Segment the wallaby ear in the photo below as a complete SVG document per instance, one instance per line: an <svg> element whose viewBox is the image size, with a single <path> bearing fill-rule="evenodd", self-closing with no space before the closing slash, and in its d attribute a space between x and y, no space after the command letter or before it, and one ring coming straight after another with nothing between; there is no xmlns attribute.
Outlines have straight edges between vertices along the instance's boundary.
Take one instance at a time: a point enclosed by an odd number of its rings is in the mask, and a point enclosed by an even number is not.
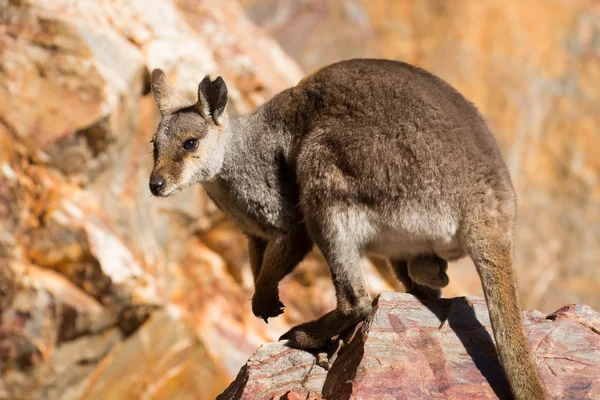
<svg viewBox="0 0 600 400"><path fill-rule="evenodd" d="M153 69L151 76L151 89L158 107L162 116L164 116L176 110L189 105L188 101L176 91L175 87L170 83L164 72L160 69Z"/></svg>
<svg viewBox="0 0 600 400"><path fill-rule="evenodd" d="M200 82L198 90L198 101L195 106L198 112L207 119L211 118L217 126L224 126L227 120L225 110L228 100L228 91L225 82L220 76L211 82L210 77L205 75L205 78Z"/></svg>

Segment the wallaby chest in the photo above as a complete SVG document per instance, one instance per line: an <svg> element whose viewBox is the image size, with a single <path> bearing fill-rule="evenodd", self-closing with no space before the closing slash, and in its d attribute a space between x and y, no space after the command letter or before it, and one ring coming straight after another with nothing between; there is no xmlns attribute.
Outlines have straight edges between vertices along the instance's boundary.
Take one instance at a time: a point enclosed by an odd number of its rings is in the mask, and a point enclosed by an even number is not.
<svg viewBox="0 0 600 400"><path fill-rule="evenodd" d="M205 188L209 197L221 211L228 215L238 226L241 230L248 234L264 238L270 237L272 228L269 218L265 213L252 206L252 204L260 205L259 203L249 197L245 199L235 195L229 186L213 184L209 185L204 184Z"/></svg>
<svg viewBox="0 0 600 400"><path fill-rule="evenodd" d="M262 175L249 173L241 174L235 178L223 179L204 185L206 191L211 200L238 225L241 230L248 234L267 239L279 232L284 232L288 230L290 225L296 223L296 216L293 196L287 188L280 185L276 171L263 171Z"/></svg>

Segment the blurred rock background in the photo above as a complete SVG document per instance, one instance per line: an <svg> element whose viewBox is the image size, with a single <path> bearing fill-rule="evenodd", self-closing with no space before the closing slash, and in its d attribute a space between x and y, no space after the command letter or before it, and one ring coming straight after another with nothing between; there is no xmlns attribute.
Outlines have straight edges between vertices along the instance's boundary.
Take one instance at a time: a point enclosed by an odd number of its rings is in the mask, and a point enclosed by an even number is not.
<svg viewBox="0 0 600 400"><path fill-rule="evenodd" d="M318 67L340 59L360 56L398 59L424 67L450 82L479 107L498 137L511 170L520 200L517 234L517 263L524 306L548 312L568 303L583 302L600 309L600 276L595 273L600 260L600 90L600 4L596 1L502 1L470 2L367 0L315 1L309 0L0 0L0 399L156 399L213 398L225 388L258 345L275 339L291 325L319 316L334 306L335 300L327 270L318 254L311 255L280 288L287 313L267 325L252 316L249 301L253 293L244 238L196 186L170 199L151 198L146 184L152 164L150 139L159 117L149 91L149 70L161 66L181 92L193 100L198 83L205 74L224 76L230 90L229 114L242 115ZM451 282L445 296L481 294L475 269L466 261L450 266ZM376 260L366 265L373 294L401 287L386 274L384 261Z"/></svg>

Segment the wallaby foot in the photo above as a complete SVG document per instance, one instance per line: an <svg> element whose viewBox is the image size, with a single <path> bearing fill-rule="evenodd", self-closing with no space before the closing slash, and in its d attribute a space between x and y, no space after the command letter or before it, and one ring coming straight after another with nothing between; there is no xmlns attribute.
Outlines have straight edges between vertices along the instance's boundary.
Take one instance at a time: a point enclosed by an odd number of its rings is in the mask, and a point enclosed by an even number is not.
<svg viewBox="0 0 600 400"><path fill-rule="evenodd" d="M421 255L408 260L408 273L413 282L419 285L425 286L436 289L442 288L448 285L449 281L449 278L446 272L447 268L447 261L435 255Z"/></svg>
<svg viewBox="0 0 600 400"><path fill-rule="evenodd" d="M372 309L371 304L366 304L350 312L342 312L337 309L326 314L319 319L298 325L294 327L285 334L281 336L279 340L288 340L287 344L289 347L308 350L321 349L326 347L331 338L344 332L368 316Z"/></svg>
<svg viewBox="0 0 600 400"><path fill-rule="evenodd" d="M252 299L252 311L255 316L264 319L268 324L268 318L276 317L284 312L284 304L279 299L278 291L277 287L265 289L261 287L257 287Z"/></svg>
<svg viewBox="0 0 600 400"><path fill-rule="evenodd" d="M409 263L403 260L392 260L391 262L395 273L398 279L401 281L405 288L407 293L411 294L422 300L436 299L441 297L441 289L418 284L414 281L409 273Z"/></svg>

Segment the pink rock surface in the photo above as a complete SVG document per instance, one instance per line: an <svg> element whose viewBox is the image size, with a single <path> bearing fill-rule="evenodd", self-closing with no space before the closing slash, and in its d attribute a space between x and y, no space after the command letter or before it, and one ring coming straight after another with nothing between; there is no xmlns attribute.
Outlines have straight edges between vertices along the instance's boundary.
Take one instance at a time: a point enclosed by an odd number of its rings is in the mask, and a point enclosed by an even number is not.
<svg viewBox="0 0 600 400"><path fill-rule="evenodd" d="M236 379L218 399L277 399L281 398L350 399L404 399L423 398L446 399L482 399L511 398L507 382L497 357L485 300L476 297L445 299L424 303L407 294L385 292L376 300L373 312L345 343L339 352L329 358L330 369L312 353L287 348L283 341L263 346L251 357ZM536 311L528 311L524 315L530 345L534 353L539 372L546 386L550 399L600 399L600 314L582 303L564 307L548 316Z"/></svg>

